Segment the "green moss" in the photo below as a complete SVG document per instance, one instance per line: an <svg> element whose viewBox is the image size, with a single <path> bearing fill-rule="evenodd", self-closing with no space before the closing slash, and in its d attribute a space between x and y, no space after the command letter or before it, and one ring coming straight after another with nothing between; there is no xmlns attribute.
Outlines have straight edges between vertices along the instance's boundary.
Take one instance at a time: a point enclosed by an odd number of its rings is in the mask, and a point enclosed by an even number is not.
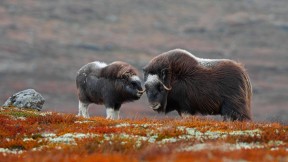
<svg viewBox="0 0 288 162"><path fill-rule="evenodd" d="M26 117L24 118L28 117L35 116L40 116L36 113L31 111L19 110L14 109L13 111L0 111L0 114L5 115L6 115L18 118L21 117Z"/></svg>

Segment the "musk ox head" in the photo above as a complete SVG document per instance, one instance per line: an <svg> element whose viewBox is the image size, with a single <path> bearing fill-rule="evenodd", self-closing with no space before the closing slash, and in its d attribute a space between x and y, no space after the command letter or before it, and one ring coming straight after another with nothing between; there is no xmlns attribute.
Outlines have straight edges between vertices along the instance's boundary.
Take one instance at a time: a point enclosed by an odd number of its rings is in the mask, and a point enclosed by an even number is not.
<svg viewBox="0 0 288 162"><path fill-rule="evenodd" d="M145 91L143 90L141 85L141 81L137 75L133 75L131 76L126 76L122 81L123 87L124 85L124 90L127 95L134 100L138 100L142 95Z"/></svg>
<svg viewBox="0 0 288 162"><path fill-rule="evenodd" d="M156 58L152 59L148 65L143 68L144 74L144 84L149 103L150 107L155 111L160 112L166 111L165 110L167 103L167 96L169 92L172 88L170 85L171 79L170 67L169 66L168 59L164 58L159 59L157 56Z"/></svg>
<svg viewBox="0 0 288 162"><path fill-rule="evenodd" d="M102 76L104 77L118 80L118 85L116 88L118 87L120 92L120 88L124 93L122 94L127 97L133 99L131 100L136 100L140 98L144 92L143 88L142 90L141 81L139 77L138 78L138 73L136 69L134 67L127 63L119 61L117 61L110 64L102 70L101 75Z"/></svg>

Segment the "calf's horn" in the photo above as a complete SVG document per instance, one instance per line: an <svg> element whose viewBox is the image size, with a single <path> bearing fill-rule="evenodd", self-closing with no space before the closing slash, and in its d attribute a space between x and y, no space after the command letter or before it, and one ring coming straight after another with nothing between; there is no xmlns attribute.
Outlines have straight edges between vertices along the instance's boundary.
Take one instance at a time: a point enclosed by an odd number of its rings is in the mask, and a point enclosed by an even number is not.
<svg viewBox="0 0 288 162"><path fill-rule="evenodd" d="M143 93L147 90L145 89L141 91L137 90L139 93Z"/></svg>

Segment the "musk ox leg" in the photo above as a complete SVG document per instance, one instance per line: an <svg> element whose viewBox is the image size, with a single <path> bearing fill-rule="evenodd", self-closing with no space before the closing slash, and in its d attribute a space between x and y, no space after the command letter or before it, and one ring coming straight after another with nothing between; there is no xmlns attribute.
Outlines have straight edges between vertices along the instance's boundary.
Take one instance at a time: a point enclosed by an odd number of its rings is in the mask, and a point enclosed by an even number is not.
<svg viewBox="0 0 288 162"><path fill-rule="evenodd" d="M114 119L112 120L116 119L119 119L119 110L120 109L116 110L113 108L106 108L106 116L107 114L106 119Z"/></svg>
<svg viewBox="0 0 288 162"><path fill-rule="evenodd" d="M82 116L86 118L90 118L89 117L88 109L89 103L84 103L80 101L79 102L79 111L78 116Z"/></svg>
<svg viewBox="0 0 288 162"><path fill-rule="evenodd" d="M221 115L223 116L223 120L226 121L236 121L234 120L242 121L246 121L251 120L251 118L249 114L246 109L245 105L241 105L235 106L237 104L233 103L229 102L230 101L225 101L222 106L221 109Z"/></svg>

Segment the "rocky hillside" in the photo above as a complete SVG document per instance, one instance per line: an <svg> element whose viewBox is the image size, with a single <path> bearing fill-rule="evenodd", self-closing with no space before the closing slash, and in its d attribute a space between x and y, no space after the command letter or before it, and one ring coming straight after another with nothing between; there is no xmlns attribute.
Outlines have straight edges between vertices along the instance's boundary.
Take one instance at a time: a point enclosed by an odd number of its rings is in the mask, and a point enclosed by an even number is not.
<svg viewBox="0 0 288 162"><path fill-rule="evenodd" d="M228 58L237 60L245 64L251 78L254 90L253 107L253 116L256 121L276 121L287 123L288 89L287 85L288 79L288 53L288 4L286 0L176 0L159 0L155 1L147 0L27 0L0 0L0 103L4 103L7 98L17 91L29 88L34 88L42 94L46 100L45 109L57 112L65 112L76 113L78 100L76 96L74 79L77 71L81 66L91 61L97 60L107 62L118 60L126 61L136 66L140 70L151 59L158 54L174 48L184 48L200 57L209 58ZM124 105L122 109L123 115L132 118L137 112L137 116L154 117L158 115L148 108L145 96L138 102ZM91 110L92 115L103 116L105 112L104 108L100 106L94 106Z"/></svg>
<svg viewBox="0 0 288 162"><path fill-rule="evenodd" d="M288 161L288 127L277 123L224 122L222 122L194 117L183 119L153 119L141 118L117 120L107 120L101 117L96 117L88 119L80 118L74 115L51 112L38 112L16 109L18 108L1 108L0 113L0 161L6 162L39 161L43 162L54 161L105 161L109 162L152 161L158 162L175 161L251 161Z"/></svg>

